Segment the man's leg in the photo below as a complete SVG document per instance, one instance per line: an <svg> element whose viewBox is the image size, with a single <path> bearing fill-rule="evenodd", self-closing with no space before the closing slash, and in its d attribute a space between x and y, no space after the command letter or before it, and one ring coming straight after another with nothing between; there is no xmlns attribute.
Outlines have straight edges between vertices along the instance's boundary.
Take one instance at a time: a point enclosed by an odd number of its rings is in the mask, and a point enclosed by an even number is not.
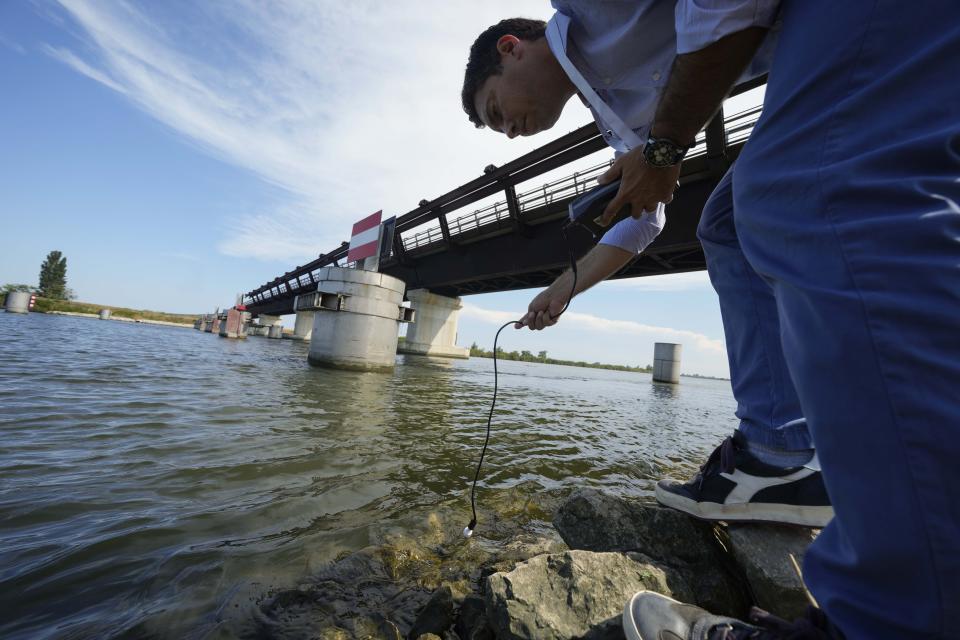
<svg viewBox="0 0 960 640"><path fill-rule="evenodd" d="M819 471L805 467L814 458L810 436L783 357L776 304L771 287L754 272L741 251L734 223L731 170L726 174L712 194L701 217L698 234L705 253L711 282L719 297L734 395L737 401L738 432L719 449L694 480L685 484L666 479L657 484L656 495L661 503L702 518L725 520L761 520L822 527L833 517ZM727 467L719 458L727 457Z"/></svg>
<svg viewBox="0 0 960 640"><path fill-rule="evenodd" d="M784 4L783 29L766 94L764 114L738 162L734 188L737 229L745 253L756 271L772 282L779 308L784 352L816 445L836 517L807 552L803 576L820 605L848 638L957 638L960 615L960 324L960 85L956 78L956 61L960 59L960 5L954 1L925 2L921 12L894 2L834 2L805 0Z"/></svg>
<svg viewBox="0 0 960 640"><path fill-rule="evenodd" d="M772 288L756 274L742 253L734 224L732 186L733 168L723 178L710 197L702 215L697 234L704 251L711 283L718 296L723 323L733 392L738 404L736 416L740 419L739 429L748 443L780 452L798 452L794 459L808 460L813 446L782 352L778 314Z"/></svg>

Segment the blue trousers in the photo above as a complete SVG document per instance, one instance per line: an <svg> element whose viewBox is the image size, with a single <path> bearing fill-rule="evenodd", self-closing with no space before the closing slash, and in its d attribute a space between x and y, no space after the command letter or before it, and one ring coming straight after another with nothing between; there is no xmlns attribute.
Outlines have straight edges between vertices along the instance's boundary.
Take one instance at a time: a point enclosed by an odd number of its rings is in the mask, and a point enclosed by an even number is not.
<svg viewBox="0 0 960 640"><path fill-rule="evenodd" d="M892 0L785 0L782 9L783 28L769 79L763 113L732 174L734 226L743 258L772 290L785 362L816 447L836 517L808 550L803 577L822 608L848 638L960 638L960 71L960 1L936 0L905 3Z"/></svg>
<svg viewBox="0 0 960 640"><path fill-rule="evenodd" d="M733 211L732 168L723 178L708 200L700 219L698 237L705 253L710 279L719 299L734 397L737 402L736 416L740 419L739 429L749 442L781 450L811 449L813 445L782 351L778 311L772 287L757 274L745 258L738 239Z"/></svg>

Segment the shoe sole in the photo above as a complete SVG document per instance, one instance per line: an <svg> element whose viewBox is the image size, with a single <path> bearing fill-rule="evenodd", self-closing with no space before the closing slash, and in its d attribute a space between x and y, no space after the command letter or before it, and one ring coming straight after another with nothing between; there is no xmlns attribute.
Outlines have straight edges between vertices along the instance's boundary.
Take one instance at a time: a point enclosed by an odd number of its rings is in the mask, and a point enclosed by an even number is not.
<svg viewBox="0 0 960 640"><path fill-rule="evenodd" d="M779 523L818 528L826 526L833 517L834 513L832 506L804 506L768 503L745 503L727 505L709 502L699 502L662 489L658 485L655 492L657 501L662 505L678 510L700 519L712 521L759 522Z"/></svg>

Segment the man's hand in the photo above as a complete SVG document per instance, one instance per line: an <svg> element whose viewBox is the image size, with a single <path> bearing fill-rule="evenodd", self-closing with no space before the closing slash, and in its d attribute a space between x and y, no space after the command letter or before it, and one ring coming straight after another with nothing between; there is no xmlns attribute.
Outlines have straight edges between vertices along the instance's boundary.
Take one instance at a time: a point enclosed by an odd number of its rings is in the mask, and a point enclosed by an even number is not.
<svg viewBox="0 0 960 640"><path fill-rule="evenodd" d="M620 178L621 184L616 196L607 206L601 218L601 224L608 226L616 214L625 206L630 205L632 217L639 218L644 211L655 212L660 203L668 204L672 200L680 172L680 164L664 168L652 167L645 162L642 149L637 148L618 158L607 172L598 178L598 184L606 184Z"/></svg>
<svg viewBox="0 0 960 640"><path fill-rule="evenodd" d="M572 291L574 280L573 272L569 269L563 273L548 287L534 298L528 307L528 311L519 322L514 325L516 329L527 327L533 330L539 330L557 323L558 317L572 294L576 295L615 273L625 265L636 254L616 246L597 244L585 256L578 261L578 277L576 281L576 291Z"/></svg>
<svg viewBox="0 0 960 640"><path fill-rule="evenodd" d="M547 327L554 325L570 294L570 284L566 283L566 290L561 292L556 286L562 278L536 296L528 307L528 311L519 322L514 325L516 329L527 327L533 330L541 330Z"/></svg>

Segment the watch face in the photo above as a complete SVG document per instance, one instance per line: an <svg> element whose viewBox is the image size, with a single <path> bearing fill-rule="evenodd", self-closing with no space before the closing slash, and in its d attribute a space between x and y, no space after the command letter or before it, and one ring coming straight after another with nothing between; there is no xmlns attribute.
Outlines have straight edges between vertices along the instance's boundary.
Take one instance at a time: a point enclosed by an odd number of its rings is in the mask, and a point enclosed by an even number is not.
<svg viewBox="0 0 960 640"><path fill-rule="evenodd" d="M687 150L678 146L668 140L660 139L650 138L644 150L644 157L650 165L658 167L665 167L674 165L681 162Z"/></svg>

